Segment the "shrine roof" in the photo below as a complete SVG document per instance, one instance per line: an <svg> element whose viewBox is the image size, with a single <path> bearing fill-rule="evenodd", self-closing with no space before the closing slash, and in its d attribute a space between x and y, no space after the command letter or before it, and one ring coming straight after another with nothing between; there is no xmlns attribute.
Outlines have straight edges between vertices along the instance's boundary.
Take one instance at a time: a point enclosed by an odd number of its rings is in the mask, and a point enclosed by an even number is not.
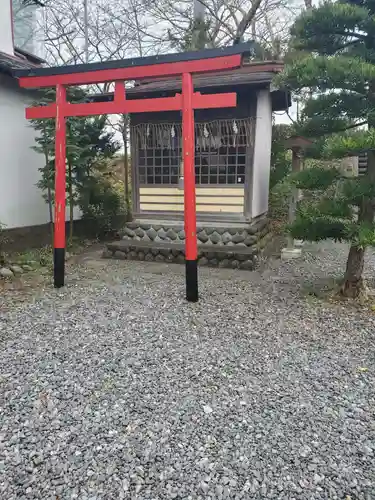
<svg viewBox="0 0 375 500"><path fill-rule="evenodd" d="M243 84L264 84L269 85L272 81L275 75L283 70L283 63L276 61L267 61L257 62L245 61L241 67L217 72L212 72L204 74L198 74L193 76L194 88L201 89L212 87L218 87L231 86ZM176 78L170 77L168 78L160 78L149 81L143 80L139 82L132 88L127 89L127 94L136 96L138 95L156 92L179 91L182 87L181 78Z"/></svg>

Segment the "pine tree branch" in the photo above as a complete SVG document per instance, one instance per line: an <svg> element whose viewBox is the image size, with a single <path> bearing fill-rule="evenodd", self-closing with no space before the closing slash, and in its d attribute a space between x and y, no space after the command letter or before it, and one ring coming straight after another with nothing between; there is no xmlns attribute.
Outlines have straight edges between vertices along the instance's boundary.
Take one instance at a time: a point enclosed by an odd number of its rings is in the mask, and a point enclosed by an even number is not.
<svg viewBox="0 0 375 500"><path fill-rule="evenodd" d="M366 40L368 39L368 35L354 32L346 31L340 31L334 30L330 32L332 33L325 33L328 35L336 34L338 35L346 38L347 37L357 38L356 42L360 40Z"/></svg>
<svg viewBox="0 0 375 500"><path fill-rule="evenodd" d="M358 127L367 125L367 120L365 121L354 124L349 125L338 132L343 132L349 130L351 130Z"/></svg>
<svg viewBox="0 0 375 500"><path fill-rule="evenodd" d="M368 82L375 79L375 66L357 57L349 57L342 55L337 55L333 57L329 57L322 55L317 56L309 54L302 57L297 58L288 65L286 67L283 73L275 78L276 84L297 90L301 90L305 88L312 88L320 92L325 92L328 90L339 89L356 92L366 96L368 95Z"/></svg>
<svg viewBox="0 0 375 500"><path fill-rule="evenodd" d="M320 138L326 136L333 133L338 134L346 132L362 126L367 125L367 120L362 122L349 124L344 126L334 126L332 122L327 122L325 128L321 122L316 128L312 130L312 124L308 122L301 125L298 131L303 135L313 138ZM313 120L310 121L313 122Z"/></svg>
<svg viewBox="0 0 375 500"><path fill-rule="evenodd" d="M336 52L342 51L343 50L354 45L358 44L361 41L359 40L352 40L354 41L350 41L345 44L342 45L337 48Z"/></svg>
<svg viewBox="0 0 375 500"><path fill-rule="evenodd" d="M314 96L306 101L303 110L303 117L314 120L323 116L334 120L339 118L351 123L367 118L370 109L374 109L374 107L369 108L368 97L354 92L342 91L334 91Z"/></svg>
<svg viewBox="0 0 375 500"><path fill-rule="evenodd" d="M369 129L367 130L348 130L340 134L335 134L328 138L324 147L324 153L327 158L340 158L375 149L375 129Z"/></svg>

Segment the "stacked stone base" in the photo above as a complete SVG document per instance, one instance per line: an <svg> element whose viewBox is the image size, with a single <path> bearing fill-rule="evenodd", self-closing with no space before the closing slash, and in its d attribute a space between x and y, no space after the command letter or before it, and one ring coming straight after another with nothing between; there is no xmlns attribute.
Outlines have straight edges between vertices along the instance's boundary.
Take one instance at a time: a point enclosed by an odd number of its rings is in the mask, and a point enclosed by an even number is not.
<svg viewBox="0 0 375 500"><path fill-rule="evenodd" d="M209 227L205 225L197 227L198 253L198 264L204 266L251 270L255 268L258 261L258 257L271 238L268 228L267 220L263 218L248 224L236 224L228 225L218 224ZM153 262L180 263L185 263L185 233L181 223L144 221L136 221L126 224L123 240L108 244L102 257L108 258L136 260Z"/></svg>
<svg viewBox="0 0 375 500"><path fill-rule="evenodd" d="M204 244L221 245L229 247L234 246L255 247L268 232L268 222L266 218L262 218L251 223L234 223L230 225L221 223L211 225L200 223L197 228L197 237L198 245ZM137 241L161 243L165 242L176 243L184 243L185 239L185 233L182 222L162 221L144 221L140 220L127 223L124 229L124 234L123 239L129 241Z"/></svg>
<svg viewBox="0 0 375 500"><path fill-rule="evenodd" d="M185 248L183 244L179 243L171 245L167 243L133 242L123 240L108 244L103 254L103 258L112 258L124 260L135 260L153 262L178 263L183 264L185 261ZM257 262L257 250L245 247L230 251L222 247L211 245L200 245L198 248L198 265L204 266L239 269L253 270Z"/></svg>

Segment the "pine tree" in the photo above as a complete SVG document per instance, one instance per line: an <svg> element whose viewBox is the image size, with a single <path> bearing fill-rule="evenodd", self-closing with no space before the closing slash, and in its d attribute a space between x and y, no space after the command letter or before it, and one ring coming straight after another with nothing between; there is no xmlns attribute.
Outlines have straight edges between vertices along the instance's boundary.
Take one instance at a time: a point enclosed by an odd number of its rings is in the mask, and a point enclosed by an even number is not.
<svg viewBox="0 0 375 500"><path fill-rule="evenodd" d="M349 1L325 2L318 7L305 12L297 19L292 29L292 42L293 50L279 82L298 94L308 94L302 116L303 132L311 137L318 136L322 154L327 158L340 158L366 151L368 155L368 166L366 176L359 178L343 178L337 169L313 168L297 174L295 181L301 189L319 190L320 195L315 202L304 203L300 208L291 230L293 237L314 241L330 238L351 242L341 294L355 298L364 292L363 274L365 248L375 243L374 211L375 205L375 0L355 0Z"/></svg>

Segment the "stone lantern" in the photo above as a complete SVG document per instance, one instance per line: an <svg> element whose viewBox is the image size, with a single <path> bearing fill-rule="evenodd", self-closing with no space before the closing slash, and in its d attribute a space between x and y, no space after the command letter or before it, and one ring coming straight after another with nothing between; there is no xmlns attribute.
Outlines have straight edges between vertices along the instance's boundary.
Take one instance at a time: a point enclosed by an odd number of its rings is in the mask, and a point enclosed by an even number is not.
<svg viewBox="0 0 375 500"><path fill-rule="evenodd" d="M303 154L305 149L310 146L313 142L305 137L295 135L288 138L285 142L285 146L292 151L292 173L301 171L303 164ZM288 236L287 247L282 249L281 256L282 260L287 260L297 258L301 255L301 247L303 243L301 240L295 240L290 236ZM293 185L289 203L289 216L288 218L290 224L295 220L296 206L301 196L301 192Z"/></svg>

